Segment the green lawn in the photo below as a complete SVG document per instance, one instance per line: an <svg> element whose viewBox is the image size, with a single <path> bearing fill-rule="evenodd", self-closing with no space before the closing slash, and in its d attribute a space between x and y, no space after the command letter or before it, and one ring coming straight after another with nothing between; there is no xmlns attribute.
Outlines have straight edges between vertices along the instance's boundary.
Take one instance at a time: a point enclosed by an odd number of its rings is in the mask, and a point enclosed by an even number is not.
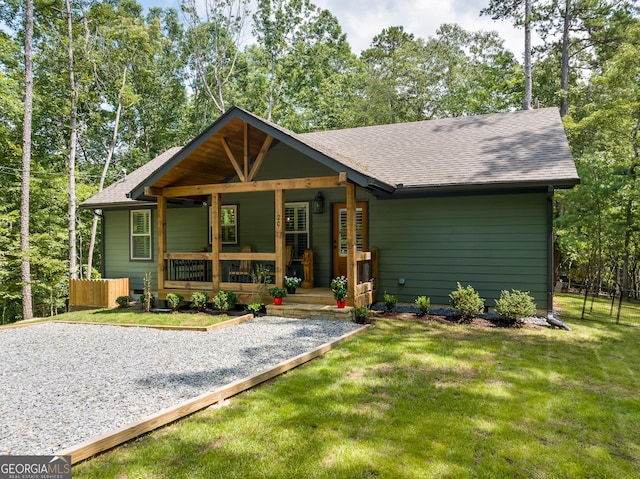
<svg viewBox="0 0 640 479"><path fill-rule="evenodd" d="M585 310L584 319L591 321L600 321L606 323L616 323L628 325L640 326L640 304L636 301L624 301L620 303L618 298L612 302L612 298L602 297L594 298L588 295L586 306L584 302L584 295L566 294L556 295L567 308L567 314L574 319L580 319L582 316L583 305L585 305ZM618 318L618 310L620 310L619 319Z"/></svg>
<svg viewBox="0 0 640 479"><path fill-rule="evenodd" d="M319 359L234 398L228 407L200 412L74 467L73 477L138 478L318 478L531 477L535 478L582 477L613 478L640 477L640 388L640 328L571 320L570 301L560 298L567 322L574 330L488 329L421 322L379 321L375 329L357 337Z"/></svg>
<svg viewBox="0 0 640 479"><path fill-rule="evenodd" d="M67 313L56 317L57 320L85 322L124 324L157 325L174 326L210 326L231 319L229 316L217 316L192 312L166 313L159 314L153 313L144 313L138 310L130 309L105 309L101 310L81 311Z"/></svg>

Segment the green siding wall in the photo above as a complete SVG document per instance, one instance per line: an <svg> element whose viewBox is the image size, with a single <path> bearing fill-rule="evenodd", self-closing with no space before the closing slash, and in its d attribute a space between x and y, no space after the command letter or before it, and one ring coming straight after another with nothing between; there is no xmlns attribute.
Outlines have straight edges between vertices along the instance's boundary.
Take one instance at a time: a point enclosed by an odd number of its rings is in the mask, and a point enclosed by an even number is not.
<svg viewBox="0 0 640 479"><path fill-rule="evenodd" d="M413 302L418 295L428 295L434 304L446 304L450 293L458 281L464 286L472 284L487 301L487 305L493 306L502 289L519 289L529 291L534 295L539 309L546 309L547 267L547 194L522 194L393 200L378 200L364 190L357 190L358 201L367 201L369 210L368 229L370 246L379 248L380 271L379 290L397 295L400 301ZM153 239L153 261L129 261L129 210L104 211L105 231L105 272L107 277L131 277L131 289L142 289L142 275L150 270L156 278L157 239L155 208L152 217ZM246 194L227 194L222 197L223 204L238 204L238 245L224 245L223 251L239 251L243 245L251 245L256 252L271 252L275 251L274 230L274 192L262 192ZM344 188L330 188L321 190L325 200L324 214L314 214L310 208L310 245L314 252L314 279L316 287L328 287L332 274L332 203L344 202ZM170 207L167 214L167 249L171 252L198 251L208 247L208 207L180 208ZM257 180L332 175L336 173L280 143L270 151L258 175ZM286 191L286 202L311 202L319 190ZM406 278L405 286L398 285L399 278Z"/></svg>
<svg viewBox="0 0 640 479"><path fill-rule="evenodd" d="M431 297L432 303L448 304L448 294L455 288L458 281L464 286L470 284L476 288L489 306L493 306L502 289L519 289L529 291L534 296L539 309L546 309L547 267L547 249L546 194L528 194L524 195L512 195L377 201L370 203L370 243L380 249L380 291L397 295L401 301L414 301L419 294ZM398 285L399 278L405 278L405 285Z"/></svg>
<svg viewBox="0 0 640 479"><path fill-rule="evenodd" d="M153 288L157 289L157 217L155 208L152 208L152 260L130 260L130 210L104 210L103 214L105 225L104 251L105 255L105 277L112 278L129 277L131 290L144 288L142 279L145 273L152 272L153 281ZM169 208L167 212L167 251L172 252L200 251L207 246L208 241L207 220L208 209L201 207L195 208ZM141 207L134 209L146 209Z"/></svg>

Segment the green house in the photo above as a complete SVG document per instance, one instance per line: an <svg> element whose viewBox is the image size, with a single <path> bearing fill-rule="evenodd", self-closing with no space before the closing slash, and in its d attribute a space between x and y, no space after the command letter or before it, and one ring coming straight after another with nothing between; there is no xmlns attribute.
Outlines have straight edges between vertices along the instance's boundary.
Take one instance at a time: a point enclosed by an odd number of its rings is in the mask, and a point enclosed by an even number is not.
<svg viewBox="0 0 640 479"><path fill-rule="evenodd" d="M267 273L278 286L286 275L304 278L303 287L286 301L331 304L330 279L343 275L348 278L348 305L367 305L376 300L377 291L389 291L401 301L413 302L418 295L430 296L433 304L446 304L457 283L474 285L490 306L504 288L531 291L540 310L552 309L553 273L553 191L574 186L579 180L559 114L554 108L300 134L296 134L234 106L183 148L172 148L83 203L83 207L102 211L103 278L129 277L133 295L141 291L143 274L152 272L159 299L174 291L188 298L193 291L233 290L247 303L257 290L256 274Z"/></svg>

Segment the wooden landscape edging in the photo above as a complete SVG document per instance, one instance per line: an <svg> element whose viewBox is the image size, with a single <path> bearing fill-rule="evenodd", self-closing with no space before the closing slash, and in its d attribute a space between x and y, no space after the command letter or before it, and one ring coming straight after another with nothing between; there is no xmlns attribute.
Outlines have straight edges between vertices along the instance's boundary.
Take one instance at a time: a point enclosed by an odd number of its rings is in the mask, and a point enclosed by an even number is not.
<svg viewBox="0 0 640 479"><path fill-rule="evenodd" d="M128 323L86 322L78 321L56 320L53 322L73 324L109 326L132 327L139 327L165 330L186 331L208 332L225 328L231 326L243 323L244 322L253 319L253 314L247 314L215 324L207 326L191 326L169 325L136 324Z"/></svg>
<svg viewBox="0 0 640 479"><path fill-rule="evenodd" d="M213 404L218 403L290 370L322 355L331 350L339 344L370 328L370 325L366 325L324 344L313 350L304 353L282 362L275 366L200 395L175 406L170 407L110 432L100 435L65 449L56 453L56 455L70 455L72 465L119 445L141 435L205 408Z"/></svg>

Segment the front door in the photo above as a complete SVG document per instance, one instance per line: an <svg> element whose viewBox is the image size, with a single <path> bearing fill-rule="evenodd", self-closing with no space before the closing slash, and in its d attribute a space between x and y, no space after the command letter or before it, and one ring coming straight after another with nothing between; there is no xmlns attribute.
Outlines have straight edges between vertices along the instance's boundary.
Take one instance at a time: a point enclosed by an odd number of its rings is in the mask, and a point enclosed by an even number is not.
<svg viewBox="0 0 640 479"><path fill-rule="evenodd" d="M342 276L347 276L347 216L346 203L335 203L333 207L333 277ZM367 234L367 202L358 202L356 205L356 243L357 251L366 251L368 247Z"/></svg>

